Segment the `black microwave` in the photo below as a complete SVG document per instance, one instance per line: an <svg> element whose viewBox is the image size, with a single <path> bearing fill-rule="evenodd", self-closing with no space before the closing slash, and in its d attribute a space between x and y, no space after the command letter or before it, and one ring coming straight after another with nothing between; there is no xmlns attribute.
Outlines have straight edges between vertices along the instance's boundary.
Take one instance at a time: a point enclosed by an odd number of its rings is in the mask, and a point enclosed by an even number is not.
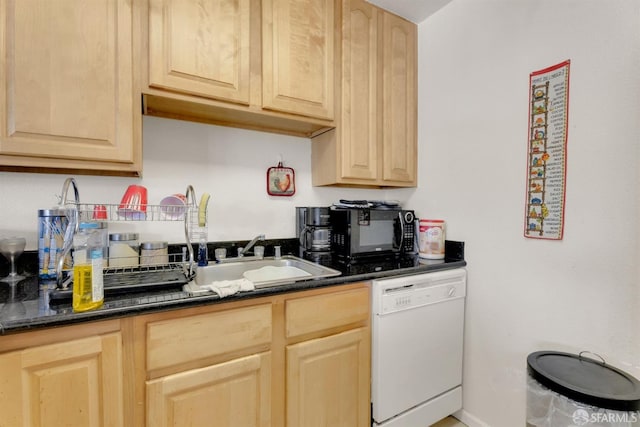
<svg viewBox="0 0 640 427"><path fill-rule="evenodd" d="M371 208L335 208L330 211L330 223L332 228L331 243L331 249L334 255L344 259L351 259L363 256L385 255L399 253L407 253L414 252L415 230L415 216L413 211L394 208L375 209Z"/></svg>

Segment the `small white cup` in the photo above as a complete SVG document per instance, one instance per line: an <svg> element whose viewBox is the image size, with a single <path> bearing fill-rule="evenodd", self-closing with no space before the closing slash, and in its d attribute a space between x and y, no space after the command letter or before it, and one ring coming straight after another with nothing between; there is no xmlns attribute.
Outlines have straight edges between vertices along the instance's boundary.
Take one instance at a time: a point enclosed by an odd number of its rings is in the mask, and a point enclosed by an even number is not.
<svg viewBox="0 0 640 427"><path fill-rule="evenodd" d="M216 260L226 259L226 253L227 252L226 248L216 248L214 252Z"/></svg>
<svg viewBox="0 0 640 427"><path fill-rule="evenodd" d="M264 246L254 246L254 255L258 258L263 258L264 256L264 250L265 250Z"/></svg>

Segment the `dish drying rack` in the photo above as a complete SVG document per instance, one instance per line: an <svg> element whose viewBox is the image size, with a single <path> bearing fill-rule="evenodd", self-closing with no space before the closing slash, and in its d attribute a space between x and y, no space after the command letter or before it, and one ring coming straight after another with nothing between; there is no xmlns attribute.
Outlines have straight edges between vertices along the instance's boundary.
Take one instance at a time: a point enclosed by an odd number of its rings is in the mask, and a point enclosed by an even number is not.
<svg viewBox="0 0 640 427"><path fill-rule="evenodd" d="M80 222L90 221L107 222L137 222L160 221L183 222L186 245L180 254L172 253L168 254L168 262L159 264L111 266L103 268L103 278L105 293L109 291L121 291L166 286L176 286L188 283L194 278L196 264L193 243L202 237L207 238L207 213L205 205L205 226L199 225L199 207L196 201L195 192L192 186L188 185L186 191L186 205L183 212L164 212L159 205L146 204L146 213L135 216L119 210L120 204L88 203L80 203L78 188L74 178L66 178L62 189L61 204L67 212L69 223L65 232L63 249L56 267L56 283L59 290L68 291L68 286L73 278L69 273L65 279L65 260L68 259L73 245L73 236L77 233ZM69 186L73 188L74 200L68 201Z"/></svg>

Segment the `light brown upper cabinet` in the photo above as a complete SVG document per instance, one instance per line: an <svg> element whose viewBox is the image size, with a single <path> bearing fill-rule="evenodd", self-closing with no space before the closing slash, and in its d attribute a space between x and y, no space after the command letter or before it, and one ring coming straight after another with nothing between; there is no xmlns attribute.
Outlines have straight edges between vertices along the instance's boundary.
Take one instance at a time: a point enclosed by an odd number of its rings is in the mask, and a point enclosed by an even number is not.
<svg viewBox="0 0 640 427"><path fill-rule="evenodd" d="M8 170L115 175L139 175L142 163L140 101L133 59L133 9L131 0L70 0L63 2L47 0L2 0L0 7L0 170Z"/></svg>
<svg viewBox="0 0 640 427"><path fill-rule="evenodd" d="M389 13L383 13L382 74L382 100L380 104L383 110L380 122L382 126L383 156L382 182L391 183L397 182L414 186L416 182L417 146L417 32L416 25Z"/></svg>
<svg viewBox="0 0 640 427"><path fill-rule="evenodd" d="M143 37L148 43L148 55L142 56L148 82L143 86L145 114L303 136L310 136L333 127L335 61L335 0L201 0L195 1L165 0L146 0L147 11L142 13L149 18L142 21Z"/></svg>
<svg viewBox="0 0 640 427"><path fill-rule="evenodd" d="M331 120L334 114L334 76L335 72L334 57L334 0L262 0L263 66L263 108Z"/></svg>
<svg viewBox="0 0 640 427"><path fill-rule="evenodd" d="M385 187L414 187L417 180L417 79L417 32L414 24L376 7L362 0L342 0L341 85L336 124L336 128L313 138L312 147L313 185L341 185Z"/></svg>
<svg viewBox="0 0 640 427"><path fill-rule="evenodd" d="M151 0L149 4L149 86L203 97L239 103L249 105L250 75L250 52L251 0L239 0L189 1L174 0Z"/></svg>

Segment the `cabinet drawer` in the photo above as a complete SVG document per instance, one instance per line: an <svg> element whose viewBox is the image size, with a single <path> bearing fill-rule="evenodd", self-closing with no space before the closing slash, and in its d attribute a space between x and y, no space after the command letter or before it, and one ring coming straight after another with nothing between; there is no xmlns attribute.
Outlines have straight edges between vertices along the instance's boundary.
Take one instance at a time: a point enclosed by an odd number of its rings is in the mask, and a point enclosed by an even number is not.
<svg viewBox="0 0 640 427"><path fill-rule="evenodd" d="M147 370L158 369L237 351L247 348L263 345L267 348L271 344L272 334L272 314L271 303L254 306L150 323L147 326Z"/></svg>
<svg viewBox="0 0 640 427"><path fill-rule="evenodd" d="M286 301L286 334L287 338L293 337L360 322L367 320L369 315L369 288L362 288L347 291L301 298Z"/></svg>

